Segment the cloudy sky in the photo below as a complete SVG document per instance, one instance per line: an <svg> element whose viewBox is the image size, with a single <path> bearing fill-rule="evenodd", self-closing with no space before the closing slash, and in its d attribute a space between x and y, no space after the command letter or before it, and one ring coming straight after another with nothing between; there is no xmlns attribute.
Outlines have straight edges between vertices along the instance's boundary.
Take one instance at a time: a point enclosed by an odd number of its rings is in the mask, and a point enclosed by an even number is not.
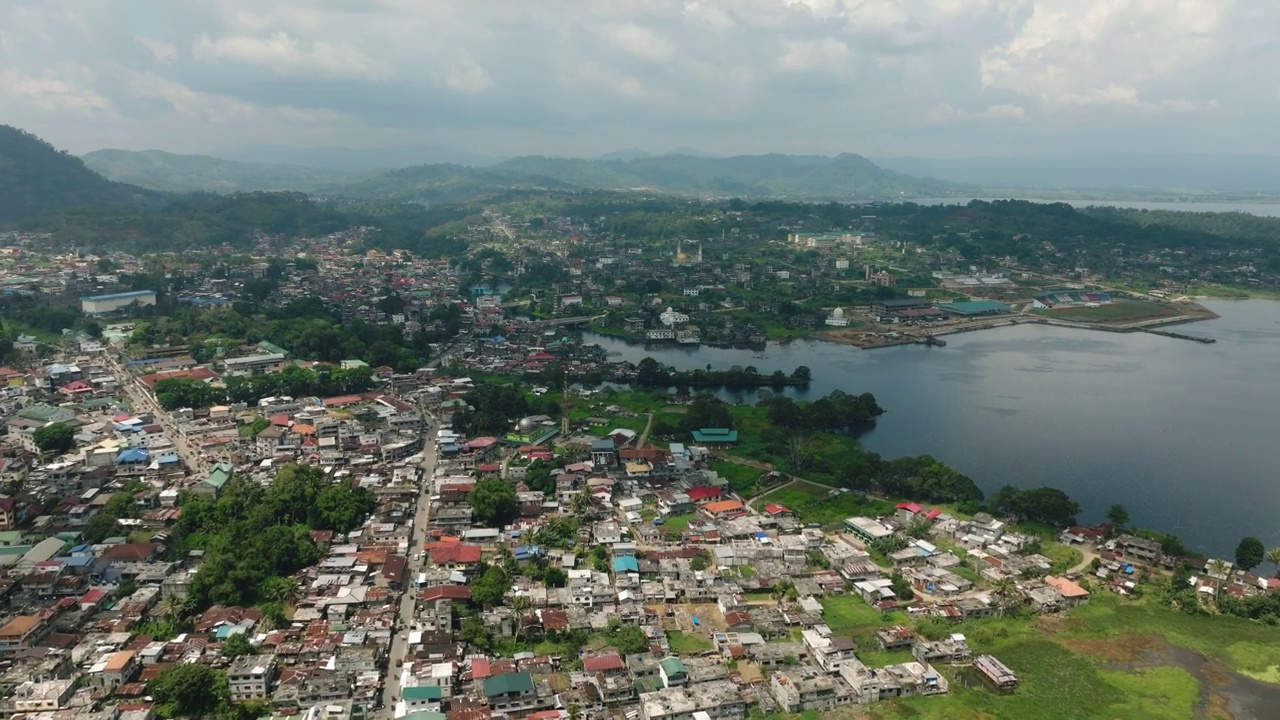
<svg viewBox="0 0 1280 720"><path fill-rule="evenodd" d="M1280 3L1257 0L312 0L6 0L0 4L0 122L20 126L76 153L107 147L199 152L256 144L368 146L435 143L493 154L593 155L629 146L660 152L683 146L721 153L798 152L937 156L1058 154L1087 151L1280 153Z"/></svg>

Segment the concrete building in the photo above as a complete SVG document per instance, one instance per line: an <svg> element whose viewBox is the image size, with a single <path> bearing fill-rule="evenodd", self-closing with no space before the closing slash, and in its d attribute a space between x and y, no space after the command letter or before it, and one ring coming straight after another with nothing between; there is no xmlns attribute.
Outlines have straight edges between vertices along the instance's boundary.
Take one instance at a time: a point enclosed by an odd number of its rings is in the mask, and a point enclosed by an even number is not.
<svg viewBox="0 0 1280 720"><path fill-rule="evenodd" d="M131 306L135 303L140 306L156 306L156 292L151 290L136 291L96 296L81 297L82 312L88 315L97 316L109 314Z"/></svg>
<svg viewBox="0 0 1280 720"><path fill-rule="evenodd" d="M271 691L276 672L277 664L275 655L248 655L237 658L227 670L228 685L231 699L237 702L262 699L271 697Z"/></svg>

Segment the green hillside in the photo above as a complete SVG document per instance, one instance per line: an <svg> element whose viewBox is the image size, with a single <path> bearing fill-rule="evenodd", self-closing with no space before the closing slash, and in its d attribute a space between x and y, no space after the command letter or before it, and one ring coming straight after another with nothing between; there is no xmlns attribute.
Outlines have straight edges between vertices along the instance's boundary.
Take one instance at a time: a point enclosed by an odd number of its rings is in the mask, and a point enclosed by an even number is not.
<svg viewBox="0 0 1280 720"><path fill-rule="evenodd" d="M0 125L0 222L11 222L25 219L44 212L86 207L140 207L154 202L155 195L140 188L113 182L89 169L79 158L57 149L32 134L10 126Z"/></svg>
<svg viewBox="0 0 1280 720"><path fill-rule="evenodd" d="M103 149L82 156L86 166L112 180L154 189L178 192L214 192L218 193L291 190L308 192L353 182L357 176L353 174L294 165L240 162L200 155L180 155L157 150L137 151Z"/></svg>
<svg viewBox="0 0 1280 720"><path fill-rule="evenodd" d="M705 196L783 197L830 200L863 200L946 195L964 192L964 186L928 179L917 178L886 171L860 155L844 154L835 157L770 155L717 158L671 155L623 160L601 160L524 156L485 169L453 165L426 165L385 173L334 191L344 196L431 202L445 202L471 198L483 193L514 188L599 189L639 190Z"/></svg>

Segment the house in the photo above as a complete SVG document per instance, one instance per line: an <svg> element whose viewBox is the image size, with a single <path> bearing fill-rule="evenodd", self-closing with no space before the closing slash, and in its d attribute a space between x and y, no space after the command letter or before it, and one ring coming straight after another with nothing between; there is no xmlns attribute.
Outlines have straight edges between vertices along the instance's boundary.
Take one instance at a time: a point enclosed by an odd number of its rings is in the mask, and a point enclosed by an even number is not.
<svg viewBox="0 0 1280 720"><path fill-rule="evenodd" d="M919 640L912 646L912 654L915 659L925 664L940 663L954 663L967 662L971 656L966 637L959 633L952 633L946 638L937 641Z"/></svg>
<svg viewBox="0 0 1280 720"><path fill-rule="evenodd" d="M492 711L511 714L521 714L537 707L538 701L532 677L528 672L510 672L492 676L484 679L482 685L484 694Z"/></svg>
<svg viewBox="0 0 1280 720"><path fill-rule="evenodd" d="M1132 535L1127 534L1116 537L1111 543L1115 550L1128 560L1149 564L1154 564L1161 553L1161 548L1159 543Z"/></svg>
<svg viewBox="0 0 1280 720"><path fill-rule="evenodd" d="M87 679L90 686L110 692L124 684L132 681L140 669L140 661L133 650L121 650L106 654L90 668Z"/></svg>
<svg viewBox="0 0 1280 720"><path fill-rule="evenodd" d="M1047 585L1056 589L1061 595L1063 604L1069 607L1074 607L1088 601L1089 592L1074 581L1066 578L1048 575L1043 579Z"/></svg>
<svg viewBox="0 0 1280 720"><path fill-rule="evenodd" d="M783 671L774 673L770 678L768 687L771 694L781 708L788 713L799 713L805 711L820 711L843 705L851 704L855 698L855 694L851 686L838 677L831 675L817 672L812 668L803 668L799 671Z"/></svg>
<svg viewBox="0 0 1280 720"><path fill-rule="evenodd" d="M214 465L205 478L190 489L195 493L209 496L215 499L219 496L223 488L232 478L234 474L234 467L229 463L221 462Z"/></svg>
<svg viewBox="0 0 1280 720"><path fill-rule="evenodd" d="M411 715L418 712L439 712L442 704L443 692L441 687L436 685L420 685L401 688L401 697L405 710Z"/></svg>
<svg viewBox="0 0 1280 720"><path fill-rule="evenodd" d="M689 678L689 674L687 669L683 662L677 657L667 657L658 663L659 676L661 679L663 686L667 688L680 687L688 684Z"/></svg>
<svg viewBox="0 0 1280 720"><path fill-rule="evenodd" d="M719 501L709 502L702 506L702 512L713 518L724 518L742 514L745 510L744 506L739 502L735 500L721 500Z"/></svg>
<svg viewBox="0 0 1280 720"><path fill-rule="evenodd" d="M702 428L691 432L695 442L709 447L720 448L726 448L731 447L738 442L738 431L726 428Z"/></svg>
<svg viewBox="0 0 1280 720"><path fill-rule="evenodd" d="M613 440L606 438L592 440L590 444L590 454L591 462L598 468L606 468L616 466L617 458L617 447Z"/></svg>
<svg viewBox="0 0 1280 720"><path fill-rule="evenodd" d="M231 700L238 702L263 699L271 697L272 686L276 673L277 665L276 656L269 654L263 655L248 655L240 657L233 661L226 671Z"/></svg>
<svg viewBox="0 0 1280 720"><path fill-rule="evenodd" d="M1015 689L1020 683L1019 678L1006 666L995 657L988 655L981 655L974 659L973 666L983 681L997 691L1002 692L1009 692Z"/></svg>
<svg viewBox="0 0 1280 720"><path fill-rule="evenodd" d="M893 536L896 532L877 520L865 517L859 516L846 519L843 524L845 529L862 541L867 543Z"/></svg>
<svg viewBox="0 0 1280 720"><path fill-rule="evenodd" d="M737 683L727 680L715 680L692 687L669 688L640 694L638 720L744 720L747 707Z"/></svg>

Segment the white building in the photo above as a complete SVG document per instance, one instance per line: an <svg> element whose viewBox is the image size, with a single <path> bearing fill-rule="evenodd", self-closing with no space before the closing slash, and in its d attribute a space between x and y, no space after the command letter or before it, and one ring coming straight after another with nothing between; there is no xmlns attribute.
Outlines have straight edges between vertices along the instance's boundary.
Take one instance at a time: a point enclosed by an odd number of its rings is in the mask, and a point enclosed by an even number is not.
<svg viewBox="0 0 1280 720"><path fill-rule="evenodd" d="M689 315L675 311L669 306L664 312L660 314L659 318L662 323L668 327L689 322L690 318Z"/></svg>
<svg viewBox="0 0 1280 720"><path fill-rule="evenodd" d="M824 323L828 326L839 327L845 327L849 325L849 319L845 317L843 309L837 306L826 319Z"/></svg>
<svg viewBox="0 0 1280 720"><path fill-rule="evenodd" d="M156 292L151 290L138 291L95 296L81 297L82 310L86 315L96 316L108 314L129 307L135 303L140 306L154 306L156 302Z"/></svg>

